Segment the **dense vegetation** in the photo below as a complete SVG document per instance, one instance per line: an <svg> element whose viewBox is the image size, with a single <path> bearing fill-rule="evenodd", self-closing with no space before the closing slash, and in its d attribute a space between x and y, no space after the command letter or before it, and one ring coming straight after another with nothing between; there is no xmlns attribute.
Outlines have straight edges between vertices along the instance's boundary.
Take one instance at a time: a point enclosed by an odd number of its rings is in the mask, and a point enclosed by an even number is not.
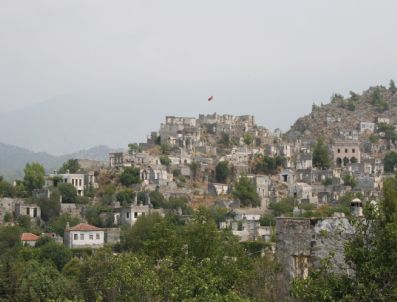
<svg viewBox="0 0 397 302"><path fill-rule="evenodd" d="M169 215L164 218L157 215L142 216L133 227L123 229L121 243L113 248L109 247L94 251L85 250L71 251L47 238L42 240L35 248L20 245L19 236L22 230L20 226L0 228L0 299L16 301L63 301L67 300L78 301L277 301L275 283L279 268L266 257L258 257L258 252L263 246L250 247L241 245L229 231L218 231L214 217L210 211L202 208L198 210L188 222L181 221L177 216Z"/></svg>
<svg viewBox="0 0 397 302"><path fill-rule="evenodd" d="M396 301L397 281L397 179L391 178L384 182L384 198L380 204L368 203L365 209L365 219L358 219L354 221L355 229L355 234L345 247L345 258L347 267L342 270L331 266L330 261L324 259L322 267L311 271L308 278L295 280L292 292L297 301L330 301Z"/></svg>

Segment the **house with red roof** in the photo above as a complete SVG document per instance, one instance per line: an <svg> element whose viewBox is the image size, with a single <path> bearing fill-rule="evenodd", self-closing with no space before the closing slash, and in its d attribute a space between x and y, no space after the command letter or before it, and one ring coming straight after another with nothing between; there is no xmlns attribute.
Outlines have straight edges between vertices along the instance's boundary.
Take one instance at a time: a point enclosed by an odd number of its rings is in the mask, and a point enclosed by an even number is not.
<svg viewBox="0 0 397 302"><path fill-rule="evenodd" d="M21 236L21 241L23 245L28 245L33 247L37 244L36 243L40 238L40 237L32 233L22 233Z"/></svg>
<svg viewBox="0 0 397 302"><path fill-rule="evenodd" d="M81 223L77 225L72 227L67 224L64 234L64 245L70 248L99 248L104 246L105 240L105 230L85 223Z"/></svg>

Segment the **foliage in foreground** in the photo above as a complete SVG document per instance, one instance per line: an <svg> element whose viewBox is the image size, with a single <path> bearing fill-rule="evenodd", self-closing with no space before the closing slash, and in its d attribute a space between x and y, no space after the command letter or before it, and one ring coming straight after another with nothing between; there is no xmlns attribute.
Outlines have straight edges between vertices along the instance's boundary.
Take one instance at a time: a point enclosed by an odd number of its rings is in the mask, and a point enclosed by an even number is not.
<svg viewBox="0 0 397 302"><path fill-rule="evenodd" d="M368 204L365 210L365 219L357 219L354 224L356 229L353 238L345 245L345 260L348 267L337 273L328 260L323 262L323 266L316 270L311 271L308 278L304 280L299 279L294 282L292 292L297 301L366 301L397 301L397 180L393 178L385 180L384 187L384 198L380 204Z"/></svg>
<svg viewBox="0 0 397 302"><path fill-rule="evenodd" d="M277 301L277 290L274 286L279 269L268 257L261 258L259 252L252 253L239 243L237 238L227 231L218 231L213 215L206 209L199 209L193 216L192 220L188 222L181 221L177 216L170 215L163 218L157 215L142 216L132 228L128 227L123 230L121 243L113 248L107 247L88 253L81 251L71 251L49 239L40 241L40 245L34 248L20 245L19 236L21 230L17 227L0 227L0 300L9 301Z"/></svg>

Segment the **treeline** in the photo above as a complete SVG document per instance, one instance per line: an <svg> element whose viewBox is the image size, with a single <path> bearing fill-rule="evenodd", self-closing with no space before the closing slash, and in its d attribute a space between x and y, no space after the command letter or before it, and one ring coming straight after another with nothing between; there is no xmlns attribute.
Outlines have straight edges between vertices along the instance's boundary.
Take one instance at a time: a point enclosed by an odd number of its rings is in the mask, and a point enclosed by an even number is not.
<svg viewBox="0 0 397 302"><path fill-rule="evenodd" d="M37 247L22 246L19 239L21 228L8 226L0 228L0 301L278 301L277 279L279 268L269 257L260 257L261 251L267 247L259 243L242 245L229 231L218 231L213 212L203 208L196 211L190 221L186 222L176 215L168 215L164 218L158 215L142 216L133 227L127 227L122 230L121 242L115 246L96 250L70 250L48 238L40 239Z"/></svg>

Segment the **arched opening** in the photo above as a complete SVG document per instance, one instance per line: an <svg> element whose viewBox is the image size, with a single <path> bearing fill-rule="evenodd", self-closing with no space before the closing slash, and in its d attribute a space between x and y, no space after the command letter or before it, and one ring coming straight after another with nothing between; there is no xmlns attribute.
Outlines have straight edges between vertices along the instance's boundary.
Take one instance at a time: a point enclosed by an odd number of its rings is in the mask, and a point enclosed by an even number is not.
<svg viewBox="0 0 397 302"><path fill-rule="evenodd" d="M343 161L344 166L346 166L349 162L349 160L346 156L345 158L344 156Z"/></svg>
<svg viewBox="0 0 397 302"><path fill-rule="evenodd" d="M337 158L336 160L336 164L337 166L341 166L342 164L342 159L341 158Z"/></svg>
<svg viewBox="0 0 397 302"><path fill-rule="evenodd" d="M353 164L358 162L357 158L353 156L352 158L351 156L350 162Z"/></svg>

